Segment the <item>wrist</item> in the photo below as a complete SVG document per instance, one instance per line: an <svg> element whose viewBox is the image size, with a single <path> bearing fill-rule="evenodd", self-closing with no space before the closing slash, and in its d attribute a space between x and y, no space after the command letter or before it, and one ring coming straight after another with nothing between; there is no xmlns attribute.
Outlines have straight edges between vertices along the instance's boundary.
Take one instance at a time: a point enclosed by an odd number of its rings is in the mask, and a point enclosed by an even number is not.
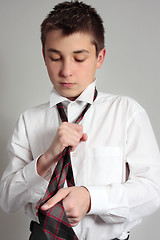
<svg viewBox="0 0 160 240"><path fill-rule="evenodd" d="M91 197L89 191L85 186L80 186L83 187L85 189L88 195L88 208L87 213L90 211L91 207Z"/></svg>
<svg viewBox="0 0 160 240"><path fill-rule="evenodd" d="M57 159L51 152L47 150L43 155L41 155L37 161L37 172L41 177L45 178L45 177L51 169L56 163L56 159Z"/></svg>

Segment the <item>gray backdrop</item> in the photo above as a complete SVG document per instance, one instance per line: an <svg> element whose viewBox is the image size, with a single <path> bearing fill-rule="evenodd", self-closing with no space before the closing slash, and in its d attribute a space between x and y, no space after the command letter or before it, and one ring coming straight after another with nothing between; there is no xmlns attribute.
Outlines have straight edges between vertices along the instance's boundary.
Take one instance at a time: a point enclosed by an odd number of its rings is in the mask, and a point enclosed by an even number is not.
<svg viewBox="0 0 160 240"><path fill-rule="evenodd" d="M159 93L160 81L159 77L160 59L160 0L85 0L85 2L90 4L97 8L104 21L106 30L106 43L107 55L102 69L97 72L98 81L97 82L99 90L124 95L128 95L136 99L148 112L158 143L160 143L160 124ZM51 9L53 5L61 1L41 0L0 0L0 110L0 177L8 164L8 158L6 150L6 146L9 138L12 134L16 122L21 112L35 105L48 101L51 87L42 58L41 49L39 25ZM0 208L0 235L2 240L17 240L28 239L29 231L29 219L24 214L23 209L16 213L12 214L5 214ZM158 225L160 221L160 210L154 214L144 219L143 223L132 230L131 236L131 240L144 240L159 239L160 229Z"/></svg>

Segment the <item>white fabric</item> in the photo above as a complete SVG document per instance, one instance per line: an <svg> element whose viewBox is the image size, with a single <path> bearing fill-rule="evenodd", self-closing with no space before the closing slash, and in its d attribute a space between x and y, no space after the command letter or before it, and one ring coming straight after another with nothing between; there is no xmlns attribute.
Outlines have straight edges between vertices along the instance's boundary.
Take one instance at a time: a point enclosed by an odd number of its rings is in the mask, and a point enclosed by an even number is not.
<svg viewBox="0 0 160 240"><path fill-rule="evenodd" d="M144 109L135 101L127 97L123 97L105 94L99 92L97 98L93 104L92 101L95 85L94 81L76 100L72 102L61 96L53 89L51 93L50 102L31 109L25 112L21 115L11 140L8 146L9 154L11 160L2 178L0 189L0 206L7 212L14 212L24 206L26 214L34 220L37 220L35 207L37 203L44 195L48 184L47 180L54 168L48 174L45 179L41 178L37 173L36 166L36 162L38 158L50 145L61 122L57 112L56 103L63 101L65 106L69 121L73 122L88 102L92 103L92 105L86 114L81 123L85 132L88 136L88 140L79 144L75 151L71 153L71 157L76 186L87 186L91 196L91 210L74 229L80 240L84 239L89 240L108 240L120 236L122 233L121 239L126 237L125 232L140 222L142 217L156 211L160 204L160 156L157 144L147 115Z"/></svg>

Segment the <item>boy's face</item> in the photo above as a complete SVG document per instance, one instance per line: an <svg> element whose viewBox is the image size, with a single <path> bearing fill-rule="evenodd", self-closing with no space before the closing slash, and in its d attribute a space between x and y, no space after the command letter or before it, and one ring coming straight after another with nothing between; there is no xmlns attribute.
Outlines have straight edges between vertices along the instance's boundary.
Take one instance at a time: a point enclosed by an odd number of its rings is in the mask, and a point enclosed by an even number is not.
<svg viewBox="0 0 160 240"><path fill-rule="evenodd" d="M44 58L50 79L56 90L63 96L71 100L75 100L86 88L89 84L93 82L95 78L95 73L96 69L100 68L104 59L105 53L105 49L101 50L97 58L96 55L96 47L92 44L90 34L77 33L67 36L63 36L61 30L57 31L52 31L47 34L44 52Z"/></svg>

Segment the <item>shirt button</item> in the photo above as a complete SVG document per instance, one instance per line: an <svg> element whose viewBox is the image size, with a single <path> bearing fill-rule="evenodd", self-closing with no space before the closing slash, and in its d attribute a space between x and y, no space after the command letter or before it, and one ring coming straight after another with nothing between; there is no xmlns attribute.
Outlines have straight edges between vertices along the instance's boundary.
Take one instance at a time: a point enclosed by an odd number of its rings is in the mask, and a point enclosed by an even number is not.
<svg viewBox="0 0 160 240"><path fill-rule="evenodd" d="M75 106L75 102L73 102L72 104L71 102L71 107L74 107Z"/></svg>
<svg viewBox="0 0 160 240"><path fill-rule="evenodd" d="M72 155L74 157L76 157L77 153L75 152L73 152Z"/></svg>

